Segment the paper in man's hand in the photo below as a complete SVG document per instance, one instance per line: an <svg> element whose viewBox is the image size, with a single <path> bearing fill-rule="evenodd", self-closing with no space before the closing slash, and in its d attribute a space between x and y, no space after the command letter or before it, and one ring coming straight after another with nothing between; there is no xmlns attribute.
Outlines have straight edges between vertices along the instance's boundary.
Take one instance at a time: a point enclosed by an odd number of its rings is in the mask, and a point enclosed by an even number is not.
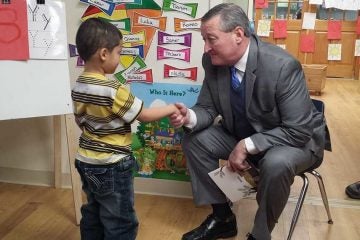
<svg viewBox="0 0 360 240"><path fill-rule="evenodd" d="M231 171L228 167L224 166L217 169L213 171L208 173L211 178L224 193L230 200L230 201L235 202L241 199L249 197L253 193L255 193L254 187L242 176L239 173Z"/></svg>

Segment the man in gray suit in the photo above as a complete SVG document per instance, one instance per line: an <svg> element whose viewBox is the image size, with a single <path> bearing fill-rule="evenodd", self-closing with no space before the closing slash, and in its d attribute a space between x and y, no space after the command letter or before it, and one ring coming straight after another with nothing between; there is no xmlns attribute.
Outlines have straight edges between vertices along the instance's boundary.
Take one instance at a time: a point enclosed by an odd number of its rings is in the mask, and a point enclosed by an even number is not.
<svg viewBox="0 0 360 240"><path fill-rule="evenodd" d="M322 114L316 110L309 96L301 64L287 52L276 46L263 42L250 31L248 19L242 8L234 4L226 3L215 6L202 17L201 33L205 43L203 59L203 67L205 71L205 78L196 104L190 109L181 103L177 104L181 114L170 116L171 123L176 127L184 126L187 132L183 140L183 150L186 157L191 179L194 200L197 205L212 204L213 211L200 226L183 235L182 240L194 239L199 240L225 238L237 235L236 219L223 193L209 177L208 172L218 168L218 159L228 159L228 167L234 171L246 170L249 161L260 169L260 178L257 188L257 197L258 207L252 231L248 235L248 239L271 240L271 233L288 199L290 188L296 174L305 170L323 158L325 134L325 121ZM218 115L222 116L221 124L212 124Z"/></svg>

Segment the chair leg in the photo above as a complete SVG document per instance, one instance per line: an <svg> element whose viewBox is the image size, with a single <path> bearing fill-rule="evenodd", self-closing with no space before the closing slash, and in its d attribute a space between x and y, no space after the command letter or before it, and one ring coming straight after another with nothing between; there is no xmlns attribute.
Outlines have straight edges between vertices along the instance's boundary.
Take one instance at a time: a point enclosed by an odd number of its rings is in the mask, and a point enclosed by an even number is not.
<svg viewBox="0 0 360 240"><path fill-rule="evenodd" d="M300 193L296 206L292 220L290 227L290 229L288 235L287 240L290 240L292 236L294 230L299 217L300 212L305 198L308 187L309 182L308 179L305 174L300 174L302 175L298 175L303 179L303 186Z"/></svg>
<svg viewBox="0 0 360 240"><path fill-rule="evenodd" d="M322 177L321 176L317 171L313 170L310 173L314 176L315 176L318 182L319 188L323 202L327 212L328 218L328 224L333 224L333 222L330 211L327 195L325 189L325 188Z"/></svg>

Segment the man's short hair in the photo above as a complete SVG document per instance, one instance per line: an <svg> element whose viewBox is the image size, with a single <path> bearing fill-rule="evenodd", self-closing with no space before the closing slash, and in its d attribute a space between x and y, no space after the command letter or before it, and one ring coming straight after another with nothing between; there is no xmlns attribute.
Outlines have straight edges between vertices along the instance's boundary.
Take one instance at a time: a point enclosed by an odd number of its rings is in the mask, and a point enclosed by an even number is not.
<svg viewBox="0 0 360 240"><path fill-rule="evenodd" d="M220 29L224 32L229 32L233 30L237 27L239 26L243 28L245 37L250 37L251 33L250 24L249 20L246 14L242 8L240 6L233 3L221 3L223 4L219 4L212 8L203 16L201 20L203 23L206 22L216 16L220 16L221 21L220 25Z"/></svg>

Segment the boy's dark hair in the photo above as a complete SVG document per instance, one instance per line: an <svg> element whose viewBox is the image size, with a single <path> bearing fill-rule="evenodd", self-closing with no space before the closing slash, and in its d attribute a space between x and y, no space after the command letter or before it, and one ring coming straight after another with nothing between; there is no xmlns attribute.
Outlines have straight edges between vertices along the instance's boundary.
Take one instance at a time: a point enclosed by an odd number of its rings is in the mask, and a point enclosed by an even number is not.
<svg viewBox="0 0 360 240"><path fill-rule="evenodd" d="M76 44L78 52L80 56L85 62L90 59L93 54L100 48L107 48L110 52L117 46L122 39L122 35L120 31L111 23L101 19L97 18L89 18L82 23L79 28L76 35Z"/></svg>

